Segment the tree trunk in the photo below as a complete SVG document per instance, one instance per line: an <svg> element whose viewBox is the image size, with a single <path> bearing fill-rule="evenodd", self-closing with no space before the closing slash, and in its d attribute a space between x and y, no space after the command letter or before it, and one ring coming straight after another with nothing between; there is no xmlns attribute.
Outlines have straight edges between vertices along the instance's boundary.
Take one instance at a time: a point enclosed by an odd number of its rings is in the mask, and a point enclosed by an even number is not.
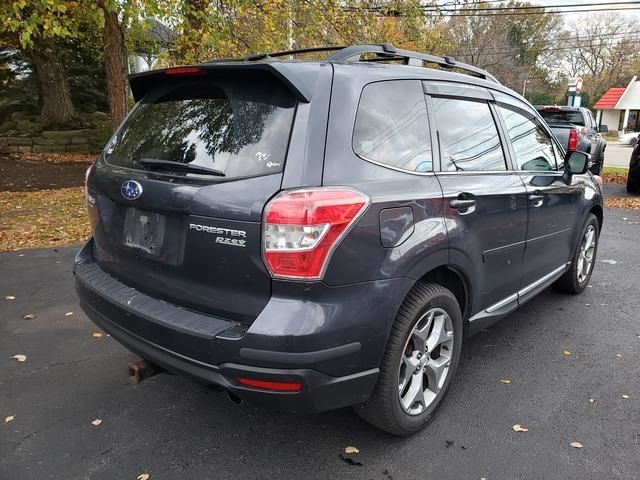
<svg viewBox="0 0 640 480"><path fill-rule="evenodd" d="M127 77L125 67L126 51L123 27L119 24L117 13L113 12L106 8L103 2L100 2L103 9L105 22L103 35L104 43L106 75L109 105L112 129L115 130L126 116L128 109L128 92Z"/></svg>
<svg viewBox="0 0 640 480"><path fill-rule="evenodd" d="M40 94L41 114L41 120L45 125L57 127L71 125L78 122L78 116L72 103L68 80L54 40L35 37L33 47L27 51L32 63L38 84L38 90Z"/></svg>

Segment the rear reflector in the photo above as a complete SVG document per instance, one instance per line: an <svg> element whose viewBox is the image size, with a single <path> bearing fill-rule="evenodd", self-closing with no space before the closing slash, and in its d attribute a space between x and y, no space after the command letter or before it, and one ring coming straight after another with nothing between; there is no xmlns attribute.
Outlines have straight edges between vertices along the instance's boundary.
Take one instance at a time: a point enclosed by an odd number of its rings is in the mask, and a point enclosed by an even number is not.
<svg viewBox="0 0 640 480"><path fill-rule="evenodd" d="M363 193L347 188L326 187L284 191L271 200L265 209L263 236L263 252L265 263L272 276L281 278L304 279L314 280L322 278L324 271L332 253L350 227L366 209L370 201Z"/></svg>
<svg viewBox="0 0 640 480"><path fill-rule="evenodd" d="M545 109L543 110L548 111L562 111L562 108L557 106L548 106L543 108Z"/></svg>
<svg viewBox="0 0 640 480"><path fill-rule="evenodd" d="M241 377L237 377L238 382L244 385L260 389L270 390L275 391L279 391L296 392L300 391L302 387L302 383L278 382L266 381L247 378Z"/></svg>
<svg viewBox="0 0 640 480"><path fill-rule="evenodd" d="M168 75L198 75L204 72L198 67L186 66L188 67L179 67L164 69L164 73Z"/></svg>

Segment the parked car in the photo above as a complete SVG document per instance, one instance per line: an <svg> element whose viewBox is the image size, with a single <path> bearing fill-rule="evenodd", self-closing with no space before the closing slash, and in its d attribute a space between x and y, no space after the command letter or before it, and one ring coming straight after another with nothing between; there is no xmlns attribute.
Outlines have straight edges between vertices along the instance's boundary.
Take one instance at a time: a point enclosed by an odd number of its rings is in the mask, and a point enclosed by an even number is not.
<svg viewBox="0 0 640 480"><path fill-rule="evenodd" d="M598 126L590 110L582 107L555 106L548 106L536 105L536 109L549 125L552 131L566 150L574 150L583 151L591 154L592 163L590 170L598 176L604 164L604 157L607 143L600 133L606 133L609 128L605 125Z"/></svg>
<svg viewBox="0 0 640 480"><path fill-rule="evenodd" d="M619 136L618 139L618 143L622 145L629 145L633 147L638 143L638 138L640 134L640 133L636 132L628 132L630 133L625 133Z"/></svg>
<svg viewBox="0 0 640 480"><path fill-rule="evenodd" d="M357 413L377 427L397 435L409 435L421 429L441 405L457 369L464 338L487 327L551 285L566 292L582 293L592 275L603 218L601 190L588 169L588 154L576 151L566 153L532 106L485 71L450 59L397 49L387 45L355 45L335 50L324 61L287 61L274 54L147 72L130 77L136 105L86 176L87 206L94 235L76 256L74 272L81 305L91 320L125 346L153 364L226 389L231 398L283 410L320 411L354 405ZM423 68L424 61L444 69ZM449 66L467 74L445 71Z"/></svg>
<svg viewBox="0 0 640 480"><path fill-rule="evenodd" d="M634 149L631 156L628 175L627 178L627 189L628 193L635 194L640 194L640 135L636 140Z"/></svg>

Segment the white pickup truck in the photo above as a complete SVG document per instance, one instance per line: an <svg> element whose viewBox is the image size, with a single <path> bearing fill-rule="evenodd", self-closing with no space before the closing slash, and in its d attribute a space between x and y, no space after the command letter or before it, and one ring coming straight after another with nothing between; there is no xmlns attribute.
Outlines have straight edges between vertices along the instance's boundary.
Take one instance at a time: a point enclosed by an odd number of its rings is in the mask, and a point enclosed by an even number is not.
<svg viewBox="0 0 640 480"><path fill-rule="evenodd" d="M567 151L572 150L583 151L590 154L592 163L590 170L595 174L600 174L604 161L604 155L607 144L601 134L608 132L608 127L604 125L598 126L590 110L583 107L555 106L548 106L536 105L535 107Z"/></svg>

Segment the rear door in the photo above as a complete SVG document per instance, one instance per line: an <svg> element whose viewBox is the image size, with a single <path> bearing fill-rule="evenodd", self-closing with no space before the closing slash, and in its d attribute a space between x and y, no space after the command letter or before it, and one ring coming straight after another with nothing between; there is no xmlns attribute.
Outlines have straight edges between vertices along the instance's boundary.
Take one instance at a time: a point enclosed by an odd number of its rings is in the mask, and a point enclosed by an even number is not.
<svg viewBox="0 0 640 480"><path fill-rule="evenodd" d="M497 108L510 141L511 155L514 160L515 166L526 186L528 197L528 225L526 246L524 256L522 289L549 275L556 274L565 267L571 256L574 245L574 231L579 214L578 208L582 190L579 182L575 181L568 186L563 178L561 151L555 144L548 130L532 108L517 99L500 93L495 93L498 103Z"/></svg>
<svg viewBox="0 0 640 480"><path fill-rule="evenodd" d="M270 75L254 72L238 74L186 76L178 79L168 77L150 88L109 143L97 164L90 183L90 195L94 198L95 257L102 268L123 282L153 296L197 310L248 323L257 316L269 299L271 282L261 257L261 216L264 205L280 188L297 102L296 98L287 87ZM189 170L190 166L210 171Z"/></svg>
<svg viewBox="0 0 640 480"><path fill-rule="evenodd" d="M462 266L472 277L474 305L473 313L486 309L491 313L513 305L516 301L521 274L527 224L527 191L520 176L510 169L496 122L492 96L487 90L473 86L427 82L425 86L436 126L440 160L440 170L437 174L443 190L450 248L450 262Z"/></svg>

